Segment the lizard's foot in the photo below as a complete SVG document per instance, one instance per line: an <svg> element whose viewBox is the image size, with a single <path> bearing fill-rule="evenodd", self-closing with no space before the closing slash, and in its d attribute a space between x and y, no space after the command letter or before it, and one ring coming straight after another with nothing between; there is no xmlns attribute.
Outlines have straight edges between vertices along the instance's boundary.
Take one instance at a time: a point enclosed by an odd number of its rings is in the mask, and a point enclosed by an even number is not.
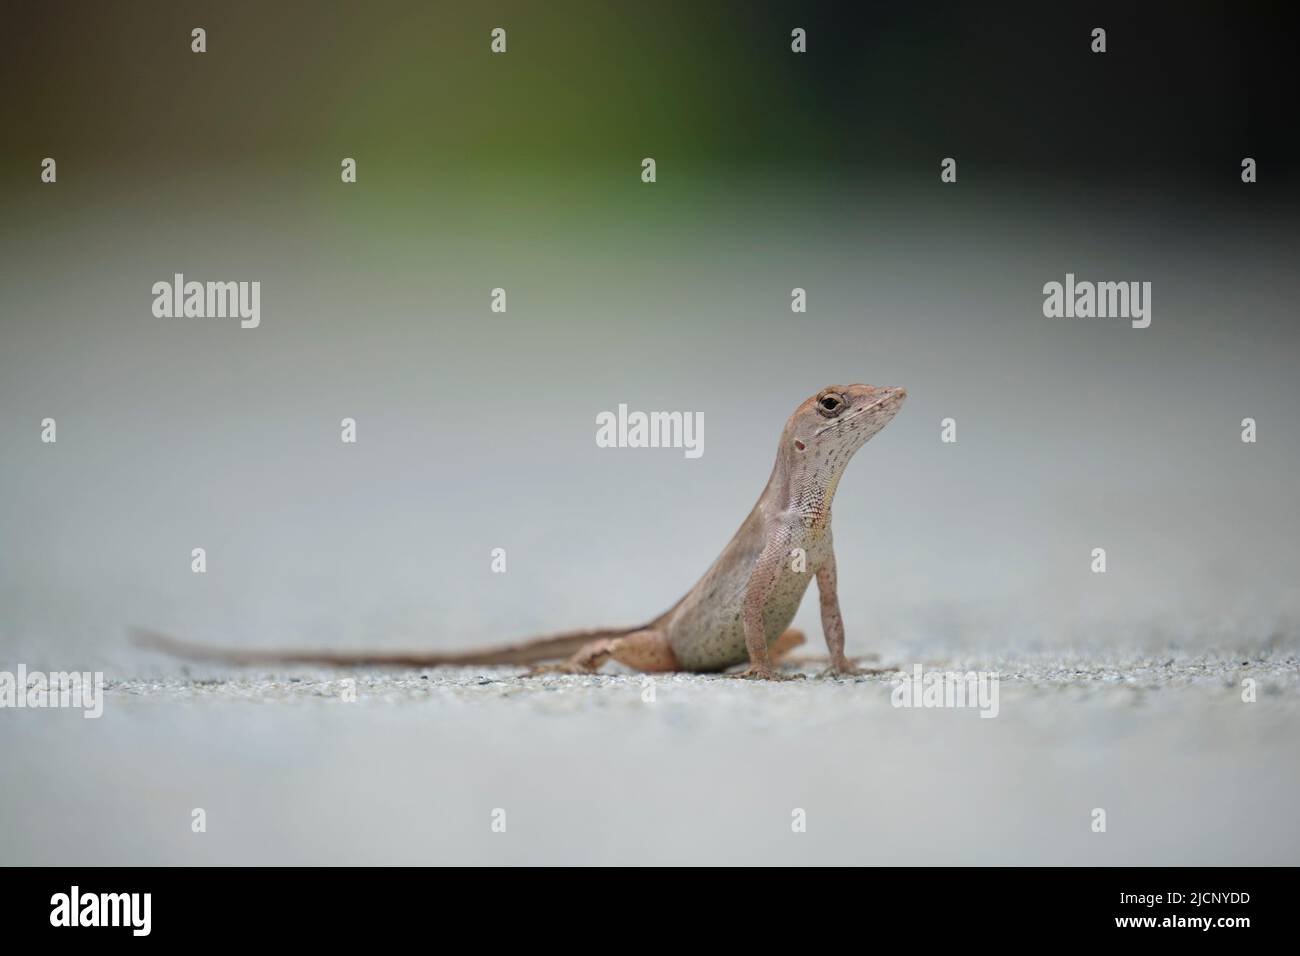
<svg viewBox="0 0 1300 956"><path fill-rule="evenodd" d="M803 679L805 675L801 673L786 674L776 672L770 667L751 665L744 670L736 673L724 675L728 678L746 680L764 680L777 681Z"/></svg>
<svg viewBox="0 0 1300 956"><path fill-rule="evenodd" d="M596 668L567 661L565 662L534 665L530 667L525 676L538 676L550 674L581 675L589 675L597 672Z"/></svg>
<svg viewBox="0 0 1300 956"><path fill-rule="evenodd" d="M535 665L530 669L528 676L548 674L588 675L596 673L600 667L611 655L621 642L617 639L597 639L585 645L577 652L565 660L557 663Z"/></svg>
<svg viewBox="0 0 1300 956"><path fill-rule="evenodd" d="M846 659L838 663L834 663L818 675L821 678L838 678L877 675L897 672L897 668L861 668Z"/></svg>

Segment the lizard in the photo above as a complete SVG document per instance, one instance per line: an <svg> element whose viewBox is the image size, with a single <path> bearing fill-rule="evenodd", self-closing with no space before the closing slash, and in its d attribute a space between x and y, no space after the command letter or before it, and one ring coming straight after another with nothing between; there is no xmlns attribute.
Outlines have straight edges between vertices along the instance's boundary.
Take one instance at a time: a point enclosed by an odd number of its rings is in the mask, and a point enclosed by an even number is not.
<svg viewBox="0 0 1300 956"><path fill-rule="evenodd" d="M838 599L837 571L831 532L831 503L843 474L854 453L893 418L907 396L902 387L855 384L825 387L799 405L783 427L772 474L752 510L715 561L690 591L663 614L638 627L570 632L499 647L460 653L344 653L320 651L234 651L181 641L153 632L136 632L136 642L185 657L237 664L262 663L423 667L450 665L531 664L536 672L593 673L610 659L639 671L713 673L747 662L747 669L730 676L762 680L782 679L773 664L805 640L801 632L789 627L813 577L817 580L822 625L833 676L861 673L844 653L845 632Z"/></svg>

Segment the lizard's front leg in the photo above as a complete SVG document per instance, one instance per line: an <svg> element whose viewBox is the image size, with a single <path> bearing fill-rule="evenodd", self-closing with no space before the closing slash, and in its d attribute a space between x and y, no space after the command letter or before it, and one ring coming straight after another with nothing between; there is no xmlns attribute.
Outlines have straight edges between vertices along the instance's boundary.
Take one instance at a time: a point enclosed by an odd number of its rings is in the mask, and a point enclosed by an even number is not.
<svg viewBox="0 0 1300 956"><path fill-rule="evenodd" d="M827 673L849 675L865 673L853 665L844 654L845 634L838 598L836 561L832 551L816 572L823 630L830 655L830 667Z"/></svg>
<svg viewBox="0 0 1300 956"><path fill-rule="evenodd" d="M790 675L779 675L774 671L767 643L763 615L763 607L775 588L781 565L786 553L785 539L778 536L768 542L755 565L747 583L743 599L741 614L746 647L750 660L750 665L746 670L732 676L743 679L775 680L780 679L790 679Z"/></svg>

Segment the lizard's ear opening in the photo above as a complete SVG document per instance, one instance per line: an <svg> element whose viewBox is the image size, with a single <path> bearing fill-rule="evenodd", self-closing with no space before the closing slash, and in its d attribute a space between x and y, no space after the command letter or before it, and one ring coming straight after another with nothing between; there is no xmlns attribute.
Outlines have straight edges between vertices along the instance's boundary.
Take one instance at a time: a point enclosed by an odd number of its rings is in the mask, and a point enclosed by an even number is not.
<svg viewBox="0 0 1300 956"><path fill-rule="evenodd" d="M794 444L797 450L802 451L806 449L805 443L800 440L794 439Z"/></svg>

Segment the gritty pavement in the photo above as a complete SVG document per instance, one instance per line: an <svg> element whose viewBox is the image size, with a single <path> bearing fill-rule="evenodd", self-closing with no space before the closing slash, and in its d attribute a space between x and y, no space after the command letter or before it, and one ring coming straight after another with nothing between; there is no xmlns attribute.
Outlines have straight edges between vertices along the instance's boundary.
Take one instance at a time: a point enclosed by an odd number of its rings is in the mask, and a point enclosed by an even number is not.
<svg viewBox="0 0 1300 956"><path fill-rule="evenodd" d="M526 676L519 668L450 668L425 671L266 670L166 665L166 676L107 680L103 717L89 721L74 711L32 710L5 713L2 859L16 864L299 863L729 863L1300 864L1300 832L1293 809L1300 790L1300 655L1283 647L1246 652L936 658L917 661L925 671L998 672L996 717L980 717L981 708L895 707L898 672L829 680L808 664L804 679L761 684L722 676L611 674ZM1105 832L1093 830L1098 810L1105 811ZM201 810L206 830L194 832L195 810Z"/></svg>
<svg viewBox="0 0 1300 956"><path fill-rule="evenodd" d="M610 702L609 692L652 685L694 700L701 694L753 694L755 686L779 699L795 697L803 704L816 706L846 685L866 685L887 691L897 686L900 672L910 673L911 665L896 671L873 661L860 664L865 669L888 671L851 676L827 675L821 663L788 665L782 671L808 683L739 681L727 675L600 673L590 675L532 674L520 667L462 667L399 672L327 671L299 668L292 674L241 674L218 668L185 668L221 672L226 676L195 678L185 676L108 682L107 691L114 696L159 697L171 700L230 699L271 702L340 697L348 679L355 682L356 699L395 702L453 698L470 701L508 698L532 702L560 696L577 707L603 707ZM1184 688L1239 690L1242 679L1254 678L1271 694L1300 691L1300 658L1253 655L1214 656L1161 655L1157 657L1100 659L1094 656L1066 659L1056 655L1035 658L939 659L923 662L924 671L997 673L1004 689L1034 694L1074 691L1084 695L1115 692L1119 699L1137 700L1145 692Z"/></svg>

